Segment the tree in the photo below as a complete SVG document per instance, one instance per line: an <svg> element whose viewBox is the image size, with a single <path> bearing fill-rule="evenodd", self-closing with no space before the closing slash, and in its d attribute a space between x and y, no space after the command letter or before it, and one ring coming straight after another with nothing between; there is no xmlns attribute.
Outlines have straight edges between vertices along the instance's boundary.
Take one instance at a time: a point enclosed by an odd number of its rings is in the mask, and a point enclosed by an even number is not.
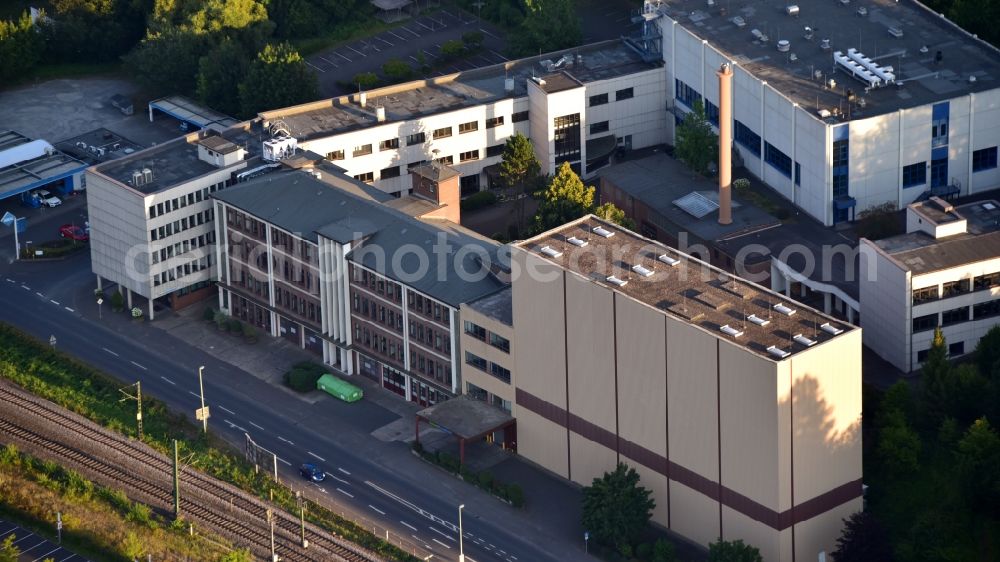
<svg viewBox="0 0 1000 562"><path fill-rule="evenodd" d="M965 493L970 505L987 513L1000 514L1000 438L985 417L976 420L969 428L957 445L956 458Z"/></svg>
<svg viewBox="0 0 1000 562"><path fill-rule="evenodd" d="M238 90L234 85L240 84L245 78L248 67L246 56L241 46L235 42L227 39L205 56L199 60L199 71L197 77L197 96L201 102L217 110L230 115L242 115Z"/></svg>
<svg viewBox="0 0 1000 562"><path fill-rule="evenodd" d="M709 562L764 562L758 549L750 545L745 544L742 540L730 541L724 541L721 538L709 545Z"/></svg>
<svg viewBox="0 0 1000 562"><path fill-rule="evenodd" d="M653 546L653 551L652 562L675 562L676 557L674 544L661 538L656 541Z"/></svg>
<svg viewBox="0 0 1000 562"><path fill-rule="evenodd" d="M501 179L511 195L516 198L518 232L524 232L524 213L528 186L535 184L540 173L541 168L530 140L524 135L518 132L507 139L503 152L499 170Z"/></svg>
<svg viewBox="0 0 1000 562"><path fill-rule="evenodd" d="M835 562L884 562L892 559L892 549L886 530L871 511L856 512L844 521L844 528L841 535L837 540L837 548L830 555Z"/></svg>
<svg viewBox="0 0 1000 562"><path fill-rule="evenodd" d="M378 76L372 72L365 72L357 74L353 77L352 81L359 89L364 90L370 89L374 87L378 84L379 80Z"/></svg>
<svg viewBox="0 0 1000 562"><path fill-rule="evenodd" d="M992 379L995 384L1000 384L1000 325L996 325L986 332L979 341L976 348L976 363L981 374Z"/></svg>
<svg viewBox="0 0 1000 562"><path fill-rule="evenodd" d="M287 43L267 44L249 67L245 80L239 84L239 96L244 115L252 115L263 110L291 106L314 100L318 97L318 85L316 77L307 67L301 56Z"/></svg>
<svg viewBox="0 0 1000 562"><path fill-rule="evenodd" d="M637 230L637 225L631 218L627 217L624 211L618 208L612 203L608 202L595 208L593 213L597 216L615 223L622 227L633 231Z"/></svg>
<svg viewBox="0 0 1000 562"><path fill-rule="evenodd" d="M901 233L901 219L897 215L896 203L891 201L868 208L858 213L856 230L858 236L873 240L877 240Z"/></svg>
<svg viewBox="0 0 1000 562"><path fill-rule="evenodd" d="M82 62L86 63L114 61L134 47L143 37L146 31L146 10L143 2L128 0L52 0L51 5L52 18L41 19L39 28L45 39L48 57L61 62Z"/></svg>
<svg viewBox="0 0 1000 562"><path fill-rule="evenodd" d="M679 159L683 161L693 170L703 175L707 174L710 164L718 160L719 141L717 136L713 131L705 115L704 108L702 101L698 100L694 102L693 110L687 114L677 129L677 138L676 153Z"/></svg>
<svg viewBox="0 0 1000 562"><path fill-rule="evenodd" d="M213 42L209 36L191 33L175 28L170 28L162 32L152 32L134 49L124 59L132 74L138 81L151 90L157 92L178 92L186 94L195 92L200 56L212 48Z"/></svg>
<svg viewBox="0 0 1000 562"><path fill-rule="evenodd" d="M14 543L16 539L15 534L9 534L0 544L0 562L19 562L20 550Z"/></svg>
<svg viewBox="0 0 1000 562"><path fill-rule="evenodd" d="M411 78L413 73L412 67L407 63L399 59L391 59L382 65L383 74L392 82L402 82Z"/></svg>
<svg viewBox="0 0 1000 562"><path fill-rule="evenodd" d="M512 37L512 47L518 55L536 55L540 52L544 53L572 47L579 45L582 37L579 18L573 0L523 0L526 12L517 34Z"/></svg>
<svg viewBox="0 0 1000 562"><path fill-rule="evenodd" d="M987 414L991 391L989 380L982 376L974 364L961 364L949 370L945 384L945 413L963 426L968 425L978 418Z"/></svg>
<svg viewBox="0 0 1000 562"><path fill-rule="evenodd" d="M651 498L651 492L639 485L639 476L637 472L623 463L619 463L613 472L606 472L603 477L594 479L592 485L583 489L583 526L592 533L597 541L614 546L620 551L626 545L631 546L648 525L655 503Z"/></svg>
<svg viewBox="0 0 1000 562"><path fill-rule="evenodd" d="M594 199L595 189L584 185L577 174L573 171L568 162L564 162L550 182L535 218L535 232L542 232L578 218L589 212L592 208Z"/></svg>
<svg viewBox="0 0 1000 562"><path fill-rule="evenodd" d="M31 69L40 59L44 44L42 38L36 31L31 21L30 14L26 11L16 20L12 21L0 20L0 80L6 82L22 76Z"/></svg>
<svg viewBox="0 0 1000 562"><path fill-rule="evenodd" d="M947 344L940 327L935 329L931 347L921 370L922 401L926 416L932 427L937 427L944 417L947 407L947 382L951 368L947 358Z"/></svg>
<svg viewBox="0 0 1000 562"><path fill-rule="evenodd" d="M460 40L457 39L445 41L440 48L442 54L445 59L456 59L465 54L466 49L465 44Z"/></svg>
<svg viewBox="0 0 1000 562"><path fill-rule="evenodd" d="M897 410L893 410L884 415L883 425L879 433L877 452L882 465L891 473L898 476L911 473L917 470L919 457L922 446L919 436L907 423L902 413Z"/></svg>

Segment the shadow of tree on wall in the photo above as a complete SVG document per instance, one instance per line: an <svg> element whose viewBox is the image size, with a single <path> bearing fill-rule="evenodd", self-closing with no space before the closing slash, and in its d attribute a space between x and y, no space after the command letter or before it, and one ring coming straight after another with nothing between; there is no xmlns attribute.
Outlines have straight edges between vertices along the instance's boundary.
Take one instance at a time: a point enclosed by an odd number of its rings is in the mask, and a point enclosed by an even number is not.
<svg viewBox="0 0 1000 562"><path fill-rule="evenodd" d="M849 448L860 447L861 431L861 414L853 419L839 419L833 406L828 403L817 379L807 374L794 381L792 396L792 416L794 437L800 442L823 443L825 449L830 452L830 457L835 456ZM787 397L782 403L788 403ZM857 400L860 404L860 395ZM844 413L841 417L848 415Z"/></svg>

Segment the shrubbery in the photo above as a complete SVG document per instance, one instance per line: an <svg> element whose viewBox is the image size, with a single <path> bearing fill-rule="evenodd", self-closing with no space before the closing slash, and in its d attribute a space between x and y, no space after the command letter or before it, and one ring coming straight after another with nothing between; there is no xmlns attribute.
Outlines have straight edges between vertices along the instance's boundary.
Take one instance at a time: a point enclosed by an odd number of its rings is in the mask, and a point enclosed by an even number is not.
<svg viewBox="0 0 1000 562"><path fill-rule="evenodd" d="M316 389L318 379L327 372L327 369L321 365L308 362L303 362L294 365L293 368L284 375L284 381L287 386L299 392L308 392Z"/></svg>
<svg viewBox="0 0 1000 562"><path fill-rule="evenodd" d="M472 212L495 204L497 200L496 195L491 191L480 191L460 201L460 209L465 212Z"/></svg>
<svg viewBox="0 0 1000 562"><path fill-rule="evenodd" d="M523 489L518 484L506 484L496 481L493 475L488 471L474 473L461 463L459 458L446 452L441 451L433 452L426 451L419 442L415 442L412 449L426 460L441 467L450 472L459 476L464 480L486 491L491 494L511 503L515 507L523 507L525 501Z"/></svg>

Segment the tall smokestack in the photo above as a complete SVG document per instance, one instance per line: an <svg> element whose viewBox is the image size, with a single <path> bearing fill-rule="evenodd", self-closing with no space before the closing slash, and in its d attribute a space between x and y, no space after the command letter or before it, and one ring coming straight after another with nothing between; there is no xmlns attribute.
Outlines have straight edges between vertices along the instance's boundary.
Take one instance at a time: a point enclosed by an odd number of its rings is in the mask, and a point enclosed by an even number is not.
<svg viewBox="0 0 1000 562"><path fill-rule="evenodd" d="M718 170L719 192L719 210L718 223L724 225L731 224L731 155L732 133L732 79L733 73L729 63L723 63L717 73L719 80L719 149Z"/></svg>

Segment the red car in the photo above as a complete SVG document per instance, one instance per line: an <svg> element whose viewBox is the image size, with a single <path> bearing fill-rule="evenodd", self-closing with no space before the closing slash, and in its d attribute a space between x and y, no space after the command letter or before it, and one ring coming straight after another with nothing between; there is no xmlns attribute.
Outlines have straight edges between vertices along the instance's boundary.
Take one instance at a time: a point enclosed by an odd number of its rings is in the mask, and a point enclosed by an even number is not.
<svg viewBox="0 0 1000 562"><path fill-rule="evenodd" d="M89 235L82 227L70 224L67 224L60 227L59 230L60 236L64 238L68 238L75 241L85 242L89 241Z"/></svg>

